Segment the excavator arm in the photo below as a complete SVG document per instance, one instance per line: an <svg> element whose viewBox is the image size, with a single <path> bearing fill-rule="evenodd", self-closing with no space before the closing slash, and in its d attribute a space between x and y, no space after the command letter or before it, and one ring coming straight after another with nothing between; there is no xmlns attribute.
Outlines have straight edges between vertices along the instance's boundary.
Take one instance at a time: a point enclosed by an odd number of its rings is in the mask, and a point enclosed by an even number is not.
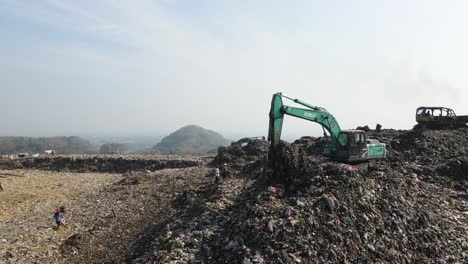
<svg viewBox="0 0 468 264"><path fill-rule="evenodd" d="M324 149L324 154L331 154L331 152L340 146L345 145L344 139L340 137L341 129L337 121L326 109L312 105L297 99L292 99L279 93L273 95L270 112L270 121L268 139L271 142L273 149L279 144L282 130L283 119L285 114L310 121L320 124L329 134L331 138L330 146ZM307 109L288 106L283 104L282 98L286 98L305 107Z"/></svg>

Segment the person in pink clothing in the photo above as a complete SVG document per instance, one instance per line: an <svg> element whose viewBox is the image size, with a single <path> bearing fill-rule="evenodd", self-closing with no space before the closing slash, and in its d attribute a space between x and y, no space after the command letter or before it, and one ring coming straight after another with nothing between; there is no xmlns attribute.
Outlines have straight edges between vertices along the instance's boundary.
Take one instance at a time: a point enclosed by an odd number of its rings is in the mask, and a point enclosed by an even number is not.
<svg viewBox="0 0 468 264"><path fill-rule="evenodd" d="M56 225L57 223L57 229L59 228L62 223L64 218L63 213L61 210L61 208L57 208L53 216L53 220L54 218Z"/></svg>

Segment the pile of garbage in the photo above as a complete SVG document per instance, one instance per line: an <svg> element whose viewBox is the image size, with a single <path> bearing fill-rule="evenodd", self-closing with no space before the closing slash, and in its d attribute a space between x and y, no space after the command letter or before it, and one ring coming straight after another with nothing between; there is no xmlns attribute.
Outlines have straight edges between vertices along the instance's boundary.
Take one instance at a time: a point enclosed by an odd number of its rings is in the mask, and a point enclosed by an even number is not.
<svg viewBox="0 0 468 264"><path fill-rule="evenodd" d="M455 130L409 131L386 130L369 132L370 136L388 144L388 159L358 166L334 162L318 154L321 149L320 140L309 138L299 140L291 144L282 142L276 153L270 155L270 160L264 161L268 154L268 145L255 145L259 156L247 154L247 147L235 146L224 148L214 160L214 164L228 163L230 167L237 170L236 177L226 180L217 187L217 199L205 205L203 213L181 219L181 224L172 226L171 234L177 232L177 236L167 236L156 239L154 251L148 255L148 259L166 262L253 263L358 263L367 262L420 263L465 263L468 259L468 162L467 157L468 129ZM251 163L264 164L258 170L255 179L245 172Z"/></svg>
<svg viewBox="0 0 468 264"><path fill-rule="evenodd" d="M468 149L467 145L468 139L468 128L457 128L459 129L441 130L427 130L417 129L406 131L384 130L380 133L370 133L370 135L387 144L389 165L394 169L404 173L415 173L424 177L429 176L433 178L447 177L452 179L461 180L456 183L465 185L468 178L468 160Z"/></svg>
<svg viewBox="0 0 468 264"><path fill-rule="evenodd" d="M449 130L369 130L368 136L387 144L387 159L352 165L335 162L321 154L324 141L320 138L304 137L292 143L282 142L273 154L267 141L253 139L245 146L221 147L216 158L165 156L63 156L32 158L0 159L0 169L31 169L80 172L84 171L121 173L120 178L90 194L79 204L66 204L73 224L80 228L61 245L62 254L72 262L191 263L435 263L468 263L468 128ZM220 170L223 180L215 182L214 171Z"/></svg>
<svg viewBox="0 0 468 264"><path fill-rule="evenodd" d="M162 238L167 232L167 226L180 224L185 209L193 209L198 206L199 201L204 201L208 192L210 178L206 177L210 169L206 167L193 167L178 169L167 169L150 172L141 171L135 172L128 172L121 175L121 179L112 184L108 185L98 193L91 195L90 202L82 205L84 209L75 211L73 217L74 221L79 222L81 231L69 237L60 247L62 254L65 258L62 262L67 263L147 263L144 255L149 249L156 238ZM174 231L174 236L179 236Z"/></svg>
<svg viewBox="0 0 468 264"><path fill-rule="evenodd" d="M468 153L466 143L468 140L468 128L459 128L448 130L425 130L417 129L406 131L388 130L384 130L379 133L374 132L370 132L369 135L387 144L387 148L390 152L389 159L392 161L402 161L417 162L421 164L432 164L435 162L443 162L448 159L466 156Z"/></svg>
<svg viewBox="0 0 468 264"><path fill-rule="evenodd" d="M207 157L191 156L176 156L154 155L62 155L58 156L46 156L10 159L0 159L0 170L27 169L34 169L52 171L79 172L123 173L131 171L145 171L143 170L153 171L170 168L185 168L203 165L207 163Z"/></svg>
<svg viewBox="0 0 468 264"><path fill-rule="evenodd" d="M264 188L264 191L244 204L247 213L241 213L221 237L226 240L210 241L211 250L216 253L213 258L232 262L257 263L261 262L300 263L315 260L319 262L374 262L417 263L435 261L440 263L462 261L468 257L468 231L466 193L444 188L440 186L421 181L416 174L404 175L381 166L372 166L367 175L360 174L354 167L335 163L324 164L316 163L314 159L311 168L300 171L311 180L293 193L283 185L275 185ZM298 163L291 163L294 172ZM231 245L238 245L231 250L226 250Z"/></svg>
<svg viewBox="0 0 468 264"><path fill-rule="evenodd" d="M222 167L228 165L232 173L243 174L243 176L252 174L252 172L257 170L260 168L265 166L268 158L268 153L270 145L268 141L256 139L254 140L250 140L248 144L244 146L236 145L225 147L220 147L218 150L218 154L213 160L210 164L216 167Z"/></svg>

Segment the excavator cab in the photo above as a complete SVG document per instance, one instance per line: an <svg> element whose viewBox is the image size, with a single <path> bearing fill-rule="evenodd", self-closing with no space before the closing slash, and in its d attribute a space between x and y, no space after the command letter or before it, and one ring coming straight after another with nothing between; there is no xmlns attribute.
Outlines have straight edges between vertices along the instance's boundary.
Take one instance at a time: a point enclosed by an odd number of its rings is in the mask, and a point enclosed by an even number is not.
<svg viewBox="0 0 468 264"><path fill-rule="evenodd" d="M344 144L336 149L334 159L346 162L358 162L373 159L380 159L386 157L386 147L384 143L381 143L376 140L372 140L368 139L365 131L361 130L344 130L339 134L340 139Z"/></svg>
<svg viewBox="0 0 468 264"><path fill-rule="evenodd" d="M335 159L344 161L349 162L363 160L360 158L364 157L367 149L366 139L367 140L365 132L361 130L342 130L339 136L340 141L344 143L343 145L338 147L335 152Z"/></svg>

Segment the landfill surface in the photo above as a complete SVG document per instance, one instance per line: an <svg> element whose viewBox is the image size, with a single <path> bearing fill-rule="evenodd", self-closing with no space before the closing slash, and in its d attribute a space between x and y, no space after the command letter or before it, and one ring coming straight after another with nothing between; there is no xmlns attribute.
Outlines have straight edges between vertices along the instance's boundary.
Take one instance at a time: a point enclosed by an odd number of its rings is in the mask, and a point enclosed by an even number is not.
<svg viewBox="0 0 468 264"><path fill-rule="evenodd" d="M255 139L245 146L220 147L217 157L180 157L176 163L166 161L167 166L132 166L119 167L119 161L133 158L111 157L95 158L96 163L84 162L82 168L62 172L62 167L79 168L48 160L62 157L49 157L42 162L7 159L0 160L0 182L4 182L4 191L0 193L0 207L3 213L6 207L4 200L20 178L11 175L30 177L53 174L57 177L95 179L97 184L80 183L84 187L78 192L74 186L63 185L71 191L64 197L46 197L34 203L26 198L16 213L1 217L0 252L5 262L128 263L468 263L468 128L448 130L395 130L369 131L368 136L387 144L388 155L386 159L357 164L336 163L320 154L324 142L319 138L305 137L290 144L283 141L275 153L269 151L269 142ZM50 207L47 217L51 218L55 206L67 205L68 222L61 230L53 231L51 219L43 220L34 209ZM17 232L26 227L32 229L51 228L32 241L35 232L26 232L19 238ZM214 168L220 168L222 178L215 183ZM105 161L106 166L98 165Z"/></svg>
<svg viewBox="0 0 468 264"><path fill-rule="evenodd" d="M137 171L148 170L152 171L169 168L184 168L197 166L206 163L206 157L200 156L157 155L132 155L127 154L123 155L59 155L57 156L43 155L36 157L31 156L22 158L12 155L4 155L0 156L0 169L4 169L8 170L15 169L33 169L51 171L80 172L124 173L131 171Z"/></svg>

